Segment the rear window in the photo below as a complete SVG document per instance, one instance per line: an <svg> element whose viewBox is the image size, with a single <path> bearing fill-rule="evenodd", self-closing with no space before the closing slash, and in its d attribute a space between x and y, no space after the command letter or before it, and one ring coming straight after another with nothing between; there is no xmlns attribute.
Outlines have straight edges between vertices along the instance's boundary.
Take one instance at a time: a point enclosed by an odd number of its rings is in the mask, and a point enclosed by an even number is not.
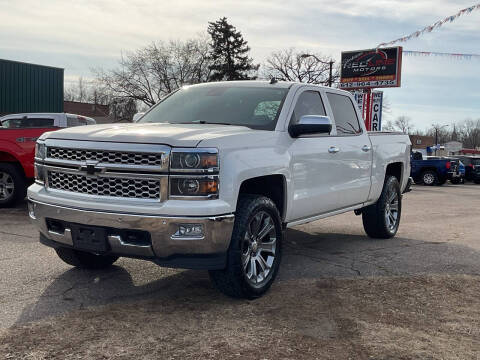
<svg viewBox="0 0 480 360"><path fill-rule="evenodd" d="M71 127L87 125L88 124L86 118L85 118L81 116L74 116L68 115L67 118L67 127Z"/></svg>
<svg viewBox="0 0 480 360"><path fill-rule="evenodd" d="M9 119L2 122L2 126L5 128L47 128L54 127L54 119L48 118L28 118L24 117L26 118Z"/></svg>

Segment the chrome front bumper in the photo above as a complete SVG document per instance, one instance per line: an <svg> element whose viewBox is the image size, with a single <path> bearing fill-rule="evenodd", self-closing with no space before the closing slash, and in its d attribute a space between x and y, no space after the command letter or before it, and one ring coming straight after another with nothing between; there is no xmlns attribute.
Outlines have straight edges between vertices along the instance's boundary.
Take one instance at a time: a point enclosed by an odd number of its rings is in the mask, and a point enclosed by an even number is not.
<svg viewBox="0 0 480 360"><path fill-rule="evenodd" d="M29 200L29 216L40 232L45 244L55 247L61 246L74 247L71 228L66 227L61 231L50 229L47 224L47 219L60 221L68 223L103 227L109 229L107 240L110 249L108 253L122 256L149 259L165 266L192 268L220 268L224 265L233 229L234 215L230 214L218 216L200 217L173 217L115 213L66 207ZM175 235L180 224L199 224L203 226L204 232L203 237L179 237ZM122 231L135 230L144 231L150 234L151 244L136 244L121 236ZM213 259L214 264L209 264L209 258Z"/></svg>

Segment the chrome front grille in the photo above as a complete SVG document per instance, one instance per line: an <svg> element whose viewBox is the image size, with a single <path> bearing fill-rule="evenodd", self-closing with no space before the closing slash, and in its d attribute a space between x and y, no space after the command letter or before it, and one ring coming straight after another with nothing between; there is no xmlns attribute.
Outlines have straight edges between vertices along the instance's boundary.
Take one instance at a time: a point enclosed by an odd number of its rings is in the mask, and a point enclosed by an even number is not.
<svg viewBox="0 0 480 360"><path fill-rule="evenodd" d="M47 149L44 163L46 183L46 188L50 191L66 191L85 196L99 196L122 200L165 201L168 196L168 171L171 148L165 145L122 143L110 142L74 141L55 139L47 139L45 143Z"/></svg>
<svg viewBox="0 0 480 360"><path fill-rule="evenodd" d="M146 166L162 166L163 162L163 154L131 152L110 151L104 150L93 150L79 149L55 147L49 147L47 153L47 157L51 159L74 161L96 161L107 164L120 164Z"/></svg>
<svg viewBox="0 0 480 360"><path fill-rule="evenodd" d="M75 174L49 170L48 173L48 188L83 194L123 198L144 199L153 199L160 200L161 188L160 180L132 178L104 177L91 177L80 174Z"/></svg>

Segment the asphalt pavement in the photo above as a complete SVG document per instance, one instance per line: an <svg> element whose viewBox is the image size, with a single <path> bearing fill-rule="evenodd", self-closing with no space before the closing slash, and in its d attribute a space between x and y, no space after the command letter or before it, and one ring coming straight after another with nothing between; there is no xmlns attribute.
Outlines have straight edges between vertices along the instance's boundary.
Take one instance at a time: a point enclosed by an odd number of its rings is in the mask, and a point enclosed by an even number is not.
<svg viewBox="0 0 480 360"><path fill-rule="evenodd" d="M480 185L446 185L439 187L414 186L412 191L404 196L402 219L399 232L393 240L370 240L364 233L360 216L349 213L289 229L284 247L284 256L277 282L269 291L274 292L285 283L290 284L307 280L328 278L341 279L390 276L480 274L480 220L478 210L480 206ZM0 305L0 329L62 315L76 310L118 303L128 303L155 298L181 298L183 292L193 288L210 291L212 298L223 298L209 283L207 272L160 268L151 262L129 259L121 259L109 270L97 272L75 269L63 263L51 249L39 244L37 230L29 223L25 202L13 209L0 209Z"/></svg>

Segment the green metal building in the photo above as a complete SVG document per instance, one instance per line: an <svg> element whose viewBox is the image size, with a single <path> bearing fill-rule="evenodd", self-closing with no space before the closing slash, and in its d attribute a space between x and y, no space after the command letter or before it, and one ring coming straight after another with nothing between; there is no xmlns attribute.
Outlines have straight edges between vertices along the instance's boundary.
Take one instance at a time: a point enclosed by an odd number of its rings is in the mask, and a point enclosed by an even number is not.
<svg viewBox="0 0 480 360"><path fill-rule="evenodd" d="M63 112L63 99L64 69L0 59L0 115L15 113L46 112Z"/></svg>

